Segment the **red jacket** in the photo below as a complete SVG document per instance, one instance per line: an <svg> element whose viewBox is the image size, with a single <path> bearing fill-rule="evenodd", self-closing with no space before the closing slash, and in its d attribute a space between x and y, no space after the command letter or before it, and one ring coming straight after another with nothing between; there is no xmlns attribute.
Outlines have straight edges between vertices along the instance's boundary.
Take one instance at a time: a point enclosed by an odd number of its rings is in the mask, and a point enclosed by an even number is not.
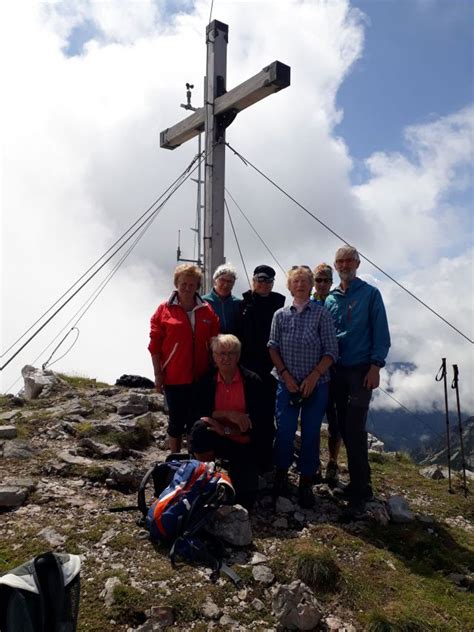
<svg viewBox="0 0 474 632"><path fill-rule="evenodd" d="M219 320L212 308L198 297L195 312L195 322L194 333L186 312L176 301L176 292L169 300L161 303L151 318L150 342L148 348L152 356L159 353L164 379L164 385L189 384L200 378L209 370L210 364L209 340L219 333Z"/></svg>

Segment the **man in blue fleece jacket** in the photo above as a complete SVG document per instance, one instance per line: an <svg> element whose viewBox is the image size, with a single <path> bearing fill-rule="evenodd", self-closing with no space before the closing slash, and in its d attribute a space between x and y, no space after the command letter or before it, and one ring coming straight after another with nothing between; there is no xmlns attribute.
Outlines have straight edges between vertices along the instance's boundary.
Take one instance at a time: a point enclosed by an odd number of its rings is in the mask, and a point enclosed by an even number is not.
<svg viewBox="0 0 474 632"><path fill-rule="evenodd" d="M336 251L335 266L340 278L340 285L333 290L325 301L325 306L334 318L339 348L339 359L333 370L333 375L338 423L347 453L350 482L344 492L349 504L349 510L353 513L358 513L364 510L366 501L372 499L371 477L368 455L366 424L369 406L373 390L379 386L380 378L380 369L384 366L390 345L390 337L384 304L379 290L365 282L356 276L360 261L359 255L356 249L350 246L344 246Z"/></svg>
<svg viewBox="0 0 474 632"><path fill-rule="evenodd" d="M220 333L236 335L239 328L240 312L242 300L237 298L231 293L237 277L236 269L230 264L225 263L218 266L213 275L213 288L209 293L202 296L202 299L209 303L219 319L220 325Z"/></svg>

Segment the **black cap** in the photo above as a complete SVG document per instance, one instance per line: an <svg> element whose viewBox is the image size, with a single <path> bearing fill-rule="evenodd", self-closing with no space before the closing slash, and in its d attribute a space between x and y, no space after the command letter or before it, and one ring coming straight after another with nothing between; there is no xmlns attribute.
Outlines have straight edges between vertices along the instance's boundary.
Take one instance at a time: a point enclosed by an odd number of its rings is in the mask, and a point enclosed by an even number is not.
<svg viewBox="0 0 474 632"><path fill-rule="evenodd" d="M276 274L274 269L267 265L260 265L255 268L253 275L258 279L270 280L274 280Z"/></svg>

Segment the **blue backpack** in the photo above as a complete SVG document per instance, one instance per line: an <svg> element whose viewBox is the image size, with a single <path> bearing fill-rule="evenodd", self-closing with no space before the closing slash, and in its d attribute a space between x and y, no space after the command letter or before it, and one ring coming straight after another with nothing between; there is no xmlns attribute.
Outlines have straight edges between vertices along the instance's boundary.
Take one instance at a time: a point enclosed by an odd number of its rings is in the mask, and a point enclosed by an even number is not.
<svg viewBox="0 0 474 632"><path fill-rule="evenodd" d="M137 523L146 528L152 541L170 546L169 554L172 566L175 567L178 557L187 562L201 563L212 568L211 580L216 581L222 569L236 584L240 582L239 577L222 562L223 548L219 540L203 533L203 529L211 520L221 506L234 503L235 492L229 477L224 473L217 470L214 462L206 463L191 459L182 461L177 458L152 466L142 480L138 493L138 507L143 516ZM150 507L146 500L146 491L150 478L153 482L154 500Z"/></svg>

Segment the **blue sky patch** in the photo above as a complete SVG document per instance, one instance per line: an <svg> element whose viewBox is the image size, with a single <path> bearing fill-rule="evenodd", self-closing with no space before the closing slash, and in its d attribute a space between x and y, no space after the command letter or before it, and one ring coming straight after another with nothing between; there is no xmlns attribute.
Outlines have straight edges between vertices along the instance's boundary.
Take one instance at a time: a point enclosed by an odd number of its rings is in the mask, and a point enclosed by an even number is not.
<svg viewBox="0 0 474 632"><path fill-rule="evenodd" d="M337 104L345 110L343 119L336 129L336 133L344 138L354 159L364 159L376 151L406 151L402 130L407 126L426 123L461 109L473 101L473 46L474 2L466 0L354 0L351 5L362 10L367 17L363 54L344 81L338 93Z"/></svg>
<svg viewBox="0 0 474 632"><path fill-rule="evenodd" d="M92 20L88 20L86 19L72 29L68 40L68 44L64 51L67 57L79 56L83 54L86 43L91 40L97 38L100 33L95 24Z"/></svg>

